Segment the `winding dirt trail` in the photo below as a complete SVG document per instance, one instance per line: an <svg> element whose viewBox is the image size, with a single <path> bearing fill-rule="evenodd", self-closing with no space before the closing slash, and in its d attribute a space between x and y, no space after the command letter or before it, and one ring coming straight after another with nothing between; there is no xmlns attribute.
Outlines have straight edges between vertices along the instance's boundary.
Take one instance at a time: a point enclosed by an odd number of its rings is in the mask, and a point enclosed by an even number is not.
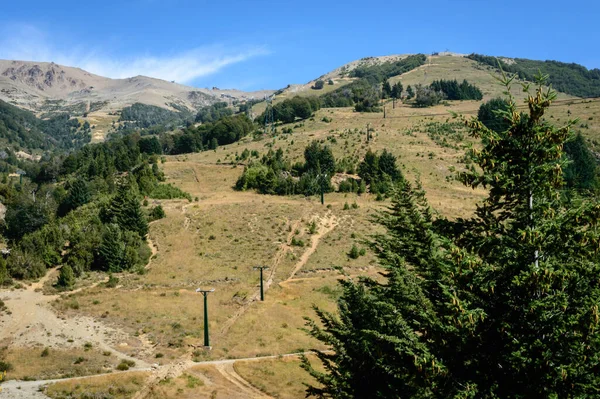
<svg viewBox="0 0 600 399"><path fill-rule="evenodd" d="M243 393L245 398L265 398L272 399L272 397L261 391L255 387L236 372L233 362L228 362L226 363L220 363L215 365L215 367L224 378L236 387Z"/></svg>
<svg viewBox="0 0 600 399"><path fill-rule="evenodd" d="M295 266L291 274L285 281L293 279L296 274L308 261L310 257L316 250L322 238L327 234L332 231L337 227L339 223L338 218L331 213L329 213L319 220L319 228L316 234L312 235L311 240L311 246L304 252Z"/></svg>

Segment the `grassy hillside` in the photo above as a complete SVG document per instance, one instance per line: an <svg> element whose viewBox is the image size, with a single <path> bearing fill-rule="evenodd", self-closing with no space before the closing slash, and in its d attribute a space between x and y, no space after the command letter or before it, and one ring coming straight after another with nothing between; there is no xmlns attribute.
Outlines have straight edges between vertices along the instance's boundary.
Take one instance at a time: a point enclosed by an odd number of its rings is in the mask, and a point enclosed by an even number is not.
<svg viewBox="0 0 600 399"><path fill-rule="evenodd" d="M539 72L549 75L549 83L557 90L574 96L583 97L600 97L600 69L594 69L590 70L580 65L573 63L566 63L555 61L542 61L519 58L512 59L504 57L493 57L476 54L470 54L469 58L483 65L489 66L495 69L501 68L506 72L518 74L519 78L532 82L535 81L534 77Z"/></svg>
<svg viewBox="0 0 600 399"><path fill-rule="evenodd" d="M119 280L116 285L95 284L92 275L80 279L82 290L56 297L52 308L68 321L88 316L114 327L121 334L110 345L142 362L168 365L156 372L110 375L73 382L62 382L47 390L54 398L72 392L82 398L84 387L100 392L107 386L121 387L122 397L130 397L138 390L149 388L149 397L275 397L298 398L305 396L300 382L310 382L308 375L299 368L298 358L277 356L323 347L301 330L306 316L314 318L313 304L334 312L338 279L368 275L376 279L380 270L373 254L367 251L356 259L348 256L353 244L362 250L370 236L382 227L373 224L372 215L390 205L371 194L326 193L324 206L317 197L262 195L252 191L237 191L233 188L249 159L238 160L245 150L263 155L279 148L291 163L303 161L305 147L315 139L329 146L335 158L361 160L369 149L380 153L385 149L397 157L403 173L411 180L419 178L435 211L451 218L470 216L486 193L482 190L471 190L454 181L451 168L462 168L465 147L478 144L451 120L451 112L475 116L481 101L452 101L429 108L414 108L409 104L386 102L384 112L357 113L351 107L322 109L306 120L278 126L276 136L245 136L239 141L208 151L166 156L160 165L167 182L190 194L192 199L152 200L142 208L148 210L160 203L167 216L150 224L148 240L154 254L144 271L114 273ZM439 57L393 79L406 85L427 84L436 79L466 79L484 91L484 101L502 92L488 69L465 57ZM575 116L580 118L577 128L591 143L600 142L600 102L561 95L547 117L558 125ZM204 351L202 297L194 291L199 287L216 289L208 296L211 351ZM265 273L266 301L258 301L259 275L253 266L269 266ZM201 361L265 357L273 358L193 365ZM26 359L39 358L39 350L19 353ZM54 271L46 283L47 291L58 276ZM515 94L520 100L524 97L515 85ZM25 373L15 360L15 372ZM372 132L372 139L367 142L367 126ZM67 337L56 337L66 345Z"/></svg>

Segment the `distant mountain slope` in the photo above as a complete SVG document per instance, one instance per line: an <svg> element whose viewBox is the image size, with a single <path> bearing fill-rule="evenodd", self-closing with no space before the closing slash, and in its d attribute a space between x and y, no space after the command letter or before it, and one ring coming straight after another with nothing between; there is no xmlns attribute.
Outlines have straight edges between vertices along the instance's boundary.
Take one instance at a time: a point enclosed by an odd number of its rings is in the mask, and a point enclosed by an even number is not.
<svg viewBox="0 0 600 399"><path fill-rule="evenodd" d="M552 84L553 88L564 93L579 97L600 97L600 69L593 69L589 70L581 65L573 63L565 63L557 61L542 61L519 58L495 57L476 54L470 54L468 58L493 68L501 67L504 71L517 74L521 79L529 81L534 81L534 76L540 71L545 74L549 74L549 83Z"/></svg>
<svg viewBox="0 0 600 399"><path fill-rule="evenodd" d="M0 100L0 146L3 150L6 146L17 147L28 150L42 149L65 148L69 149L78 147L89 142L91 138L91 131L88 124L82 124L76 119L72 119L66 114L59 115L45 120L39 119L31 112L19 108Z"/></svg>
<svg viewBox="0 0 600 399"><path fill-rule="evenodd" d="M312 89L317 80L322 80L327 83L330 80L336 84L336 89L355 80L349 77L355 69L379 65L386 63L395 62L404 59L411 54L401 54L399 55L392 55L372 57L366 57L352 61L324 74L319 77L304 84L293 84L280 91L281 94L292 95L296 94L301 95L304 93L311 93L317 95L322 94L335 88L325 85L323 90L316 90Z"/></svg>
<svg viewBox="0 0 600 399"><path fill-rule="evenodd" d="M261 98L273 91L246 92L235 90L230 90L195 88L175 83L143 76L138 76L125 79L112 79L92 74L82 69L59 65L54 63L0 60L0 99L18 106L39 113L58 111L67 111L77 115L92 111L103 110L118 110L135 103L142 103L171 109L183 107L191 110L220 101L235 100L243 100L251 98Z"/></svg>

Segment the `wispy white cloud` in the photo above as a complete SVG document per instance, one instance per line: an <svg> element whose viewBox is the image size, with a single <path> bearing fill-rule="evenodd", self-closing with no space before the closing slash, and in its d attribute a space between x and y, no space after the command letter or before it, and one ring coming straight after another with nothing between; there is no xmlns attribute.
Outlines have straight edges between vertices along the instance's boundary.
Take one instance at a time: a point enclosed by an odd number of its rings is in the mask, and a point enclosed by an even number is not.
<svg viewBox="0 0 600 399"><path fill-rule="evenodd" d="M230 65L243 62L255 57L270 54L265 46L243 46L233 47L216 44L196 48L176 53L164 54L135 54L123 56L118 56L99 48L87 48L72 45L66 46L57 44L44 32L30 25L14 25L0 29L0 59L25 60L29 61L48 62L52 61L59 64L78 67L96 74L113 78L123 78L141 75L183 83L187 83L199 78L215 73Z"/></svg>

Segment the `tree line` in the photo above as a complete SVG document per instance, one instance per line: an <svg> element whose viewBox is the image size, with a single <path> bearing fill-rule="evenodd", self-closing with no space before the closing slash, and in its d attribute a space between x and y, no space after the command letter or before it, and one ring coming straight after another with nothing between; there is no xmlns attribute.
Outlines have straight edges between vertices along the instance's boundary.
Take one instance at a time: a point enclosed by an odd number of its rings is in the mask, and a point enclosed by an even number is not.
<svg viewBox="0 0 600 399"><path fill-rule="evenodd" d="M293 98L287 99L272 106L273 119L278 122L287 123L292 123L297 119L306 119L312 116L315 112L321 108L321 102L319 98L314 96L305 97L295 96ZM264 123L267 110L255 119L258 123Z"/></svg>
<svg viewBox="0 0 600 399"><path fill-rule="evenodd" d="M382 85L388 78L402 74L414 69L422 65L426 62L426 56L422 54L417 54L406 57L398 61L392 62L385 62L380 64L368 66L359 66L350 72L348 76L358 78L356 81L321 96L321 103L323 108L338 107L348 107L353 106L357 112L375 112L379 111L378 105L382 95Z"/></svg>
<svg viewBox="0 0 600 399"><path fill-rule="evenodd" d="M468 58L496 69L500 67L503 71L516 74L521 79L533 82L538 71L549 75L547 82L559 91L579 97L600 97L600 69L593 69L589 70L583 66L575 63L565 63L557 61L539 61L520 58L516 58L510 63L503 61L502 57L495 57L476 54L470 54Z"/></svg>

